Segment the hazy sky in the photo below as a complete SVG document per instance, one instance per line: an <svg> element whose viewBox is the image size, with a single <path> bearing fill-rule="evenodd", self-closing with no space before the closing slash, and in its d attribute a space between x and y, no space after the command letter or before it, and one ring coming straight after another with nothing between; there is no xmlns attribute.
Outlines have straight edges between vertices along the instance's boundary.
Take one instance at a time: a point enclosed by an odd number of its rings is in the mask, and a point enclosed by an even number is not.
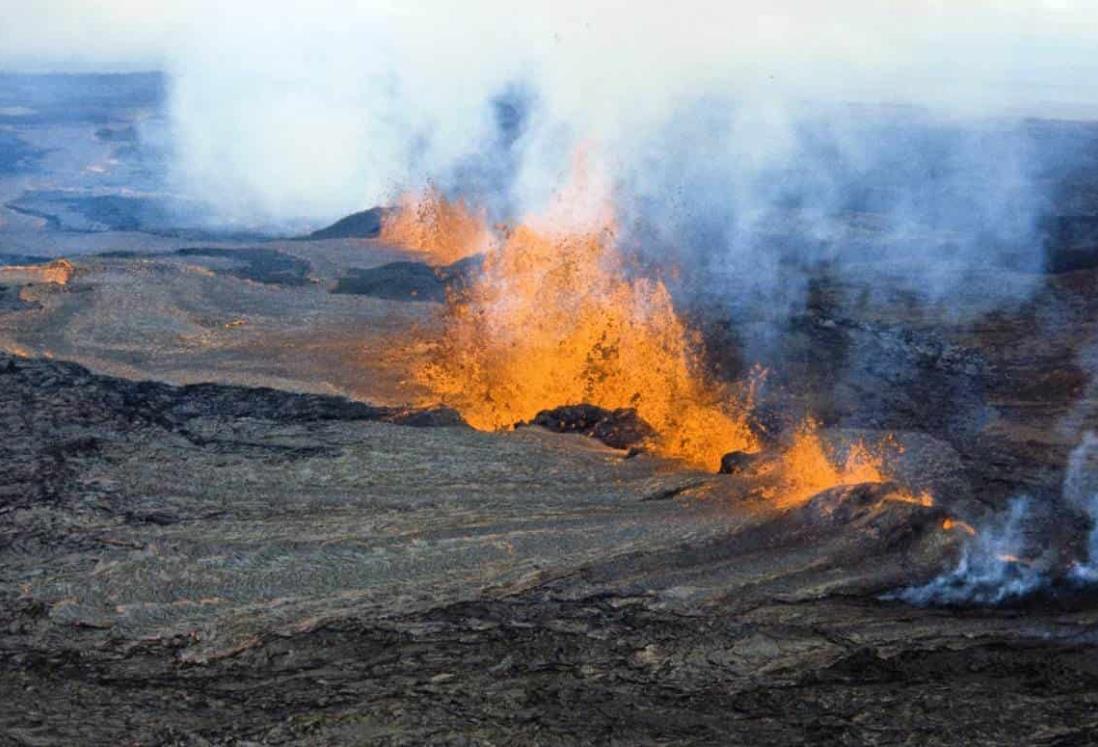
<svg viewBox="0 0 1098 747"><path fill-rule="evenodd" d="M444 64L482 76L485 67L536 68L540 77L589 83L644 75L658 85L692 85L710 78L807 88L824 94L856 95L924 98L985 99L1014 104L1021 100L1082 107L1098 97L1098 2L1091 0L812 0L633 2L451 0L0 0L0 70L187 70L196 58L221 57L226 66L252 64L263 66L282 55L307 71L354 63L361 71L396 62L428 68L437 57L439 78L454 75Z"/></svg>
<svg viewBox="0 0 1098 747"><path fill-rule="evenodd" d="M485 141L486 103L511 81L521 81L538 91L538 128L524 142L524 186L554 179L558 160L547 156L561 139L611 144L622 152L686 101L714 95L750 102L748 120L735 123L740 137L751 138L745 157L778 149L792 101L916 103L960 115L1008 112L1052 116L1098 116L1098 0L740 0L619 1L565 0L343 0L0 0L0 69L41 71L163 69L172 75L170 104L182 179L237 206L242 215L329 215L382 200L395 189L430 178Z"/></svg>
<svg viewBox="0 0 1098 747"><path fill-rule="evenodd" d="M561 37L597 33L613 50L626 34L649 33L660 37L648 40L658 49L669 41L693 48L751 40L751 47L764 47L796 55L824 51L869 62L902 53L907 45L934 44L934 36L967 41L999 51L1021 44L1048 57L1036 62L1059 64L1076 44L1098 40L1098 4L1090 0L861 0L779 0L735 2L685 0L672 4L660 2L579 2L575 0L539 0L523 3L433 0L343 0L242 0L219 2L197 0L0 0L0 65L6 68L128 68L158 66L178 52L178 45L219 25L225 16L236 19L275 19L290 25L303 22L320 32L400 17L424 39L483 30L489 34L467 40L477 47L499 43L492 30L506 30L526 38L569 42Z"/></svg>

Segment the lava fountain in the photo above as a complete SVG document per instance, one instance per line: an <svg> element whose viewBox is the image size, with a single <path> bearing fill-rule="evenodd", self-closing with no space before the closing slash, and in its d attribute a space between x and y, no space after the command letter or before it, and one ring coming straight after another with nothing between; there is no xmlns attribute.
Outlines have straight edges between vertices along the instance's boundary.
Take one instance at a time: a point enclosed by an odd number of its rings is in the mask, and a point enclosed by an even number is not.
<svg viewBox="0 0 1098 747"><path fill-rule="evenodd" d="M444 331L429 362L417 371L416 378L445 403L457 408L472 426L486 430L507 428L544 410L566 404L587 403L610 409L631 408L659 434L647 446L654 451L698 467L715 468L724 452L755 448L755 438L748 427L742 393L708 382L699 369L699 341L681 321L666 287L659 279L634 277L616 244L612 211L606 209L583 229L561 230L553 220L510 227L485 255L480 274L466 290L451 297L444 319ZM556 207L584 192L583 188L565 190ZM406 212L409 221L421 221L422 211ZM469 229L467 235L479 238L483 232Z"/></svg>
<svg viewBox="0 0 1098 747"><path fill-rule="evenodd" d="M382 242L401 246L424 254L429 261L436 264L449 264L488 249L491 239L483 211L474 211L462 200L449 200L434 186L420 194L407 193L399 199L397 207L386 214L382 221L380 237Z"/></svg>
<svg viewBox="0 0 1098 747"><path fill-rule="evenodd" d="M776 504L786 506L799 505L813 496L832 487L887 482L893 479L885 465L884 449L899 448L889 438L872 448L860 440L853 442L845 451L845 455L829 454L823 443L818 423L811 418L806 418L796 430L791 441L763 472L774 475L775 483L764 492ZM927 506L934 505L933 497L927 492L916 493L902 488L892 498Z"/></svg>
<svg viewBox="0 0 1098 747"><path fill-rule="evenodd" d="M425 361L414 370L414 379L440 401L457 409L469 424L481 430L500 430L534 418L541 410L583 403L608 409L631 408L656 434L645 445L649 450L699 468L715 469L728 451L755 451L760 447L748 423L755 381L732 384L714 381L702 372L699 336L687 327L675 309L669 290L661 280L638 273L617 245L614 212L607 199L591 199L583 168L576 169L571 185L560 192L548 215L494 232L485 225L484 216L459 201L450 201L433 188L420 197L406 197L383 226L382 239L424 252L437 261L449 261L483 252L483 265L469 284L450 294L441 327ZM771 498L780 505L795 505L832 486L888 481L881 457L860 443L852 445L841 460L825 451L816 424L808 419L765 471L773 477ZM913 501L930 501L929 496L912 496Z"/></svg>

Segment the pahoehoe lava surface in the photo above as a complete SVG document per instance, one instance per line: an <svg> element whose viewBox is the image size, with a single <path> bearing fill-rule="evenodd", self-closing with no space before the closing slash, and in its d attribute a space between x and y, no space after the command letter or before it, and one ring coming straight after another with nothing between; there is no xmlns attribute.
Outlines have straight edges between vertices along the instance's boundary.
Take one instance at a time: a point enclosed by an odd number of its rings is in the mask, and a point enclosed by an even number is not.
<svg viewBox="0 0 1098 747"><path fill-rule="evenodd" d="M1098 666L1090 633L1097 613L1081 608L1051 612L919 610L875 599L898 581L930 575L952 552L953 538L937 529L943 510L894 499L889 484L838 488L791 512L776 512L741 495L736 477L669 471L649 456L627 459L589 439L528 428L507 435L472 432L447 412L407 412L325 397L216 385L178 387L101 377L73 364L0 357L0 400L6 452L0 497L0 733L20 744L440 743L891 744L1087 743L1098 726ZM949 465L948 446L925 437L905 458ZM672 492L684 500L644 500Z"/></svg>

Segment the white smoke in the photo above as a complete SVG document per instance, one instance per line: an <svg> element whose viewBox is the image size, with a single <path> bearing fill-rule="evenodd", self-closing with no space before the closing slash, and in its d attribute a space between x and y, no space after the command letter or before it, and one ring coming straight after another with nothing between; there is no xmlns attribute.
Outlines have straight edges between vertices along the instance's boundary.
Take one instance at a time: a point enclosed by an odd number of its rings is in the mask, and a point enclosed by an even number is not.
<svg viewBox="0 0 1098 747"><path fill-rule="evenodd" d="M1092 523L1087 545L1088 557L1073 565L1072 572L1076 579L1086 583L1098 582L1098 473L1094 463L1098 456L1098 436L1088 431L1070 455L1063 488L1064 498L1087 515Z"/></svg>
<svg viewBox="0 0 1098 747"><path fill-rule="evenodd" d="M1098 456L1098 436L1088 431L1070 454L1061 490L1064 500L1085 515L1092 524L1084 556L1069 564L1047 565L1034 555L1035 546L1030 536L1041 518L1035 515L1032 502L1025 497L1012 499L1005 514L995 516L980 526L964 547L958 565L924 585L900 590L885 597L919 605L995 605L1018 599L1055 586L1091 586L1098 582L1098 473L1094 463ZM1053 553L1057 549L1045 547L1043 551Z"/></svg>
<svg viewBox="0 0 1098 747"><path fill-rule="evenodd" d="M799 265L834 260L863 272L847 216L867 210L881 217L863 254L877 259L877 245L895 247L887 268L914 292L933 301L969 296L979 299L979 311L1027 294L1033 275L1015 275L971 293L989 268L1011 262L1025 274L1039 269L1044 257L1037 232L1043 198L1034 177L1046 164L1004 116L1098 112L1098 57L1072 55L1097 39L1094 9L1072 3L903 3L833 2L618 4L564 1L517 8L501 1L340 2L297 3L203 2L185 16L179 43L169 54L178 187L190 198L206 202L224 224L288 230L325 223L433 182L450 191L474 190L494 216L518 218L544 213L568 179L576 150L585 149L602 168L630 238L658 262L716 270L721 294L782 314L802 301L804 274L789 274L784 256L793 253ZM530 92L519 131L502 147L491 108L503 91L517 85ZM466 182L471 159L497 177L486 188ZM1096 75L1079 77L1089 64Z"/></svg>
<svg viewBox="0 0 1098 747"><path fill-rule="evenodd" d="M1037 269L1042 257L1034 231L1042 199L1034 177L1046 164L1002 116L1090 116L1098 112L1098 9L1090 0L900 0L896 2L784 0L737 3L692 0L622 4L567 0L516 5L498 0L234 0L60 0L46 4L0 0L0 67L159 65L170 74L175 186L184 198L205 202L220 222L233 227L299 231L381 203L432 181L454 190L471 189L465 177L490 175L475 186L493 214L539 215L566 181L577 147L597 154L627 227L655 259L715 269L731 280L725 295L763 300L781 310L800 301L803 277L785 275L780 247L809 262L839 259L848 266L861 260L846 217L868 208L880 218L874 238L898 248L889 263L913 291L932 299L987 296L984 306L1026 294L1028 282L1005 277L972 294L986 267L1011 259L1022 272ZM514 85L530 92L519 132L501 139L492 103ZM772 228L796 226L796 247Z"/></svg>
<svg viewBox="0 0 1098 747"><path fill-rule="evenodd" d="M921 586L904 589L886 597L917 605L996 605L1026 596L1046 585L1047 579L1038 566L1025 558L1026 551L1025 530L1030 520L1031 502L1026 498L1015 498L1010 504L1006 513L979 527L976 534L963 548L961 557L956 567Z"/></svg>

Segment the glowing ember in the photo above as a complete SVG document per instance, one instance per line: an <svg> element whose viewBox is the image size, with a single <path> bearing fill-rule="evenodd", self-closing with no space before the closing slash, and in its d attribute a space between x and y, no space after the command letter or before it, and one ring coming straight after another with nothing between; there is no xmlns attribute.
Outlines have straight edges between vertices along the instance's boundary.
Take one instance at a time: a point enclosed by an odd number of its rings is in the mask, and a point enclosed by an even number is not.
<svg viewBox="0 0 1098 747"><path fill-rule="evenodd" d="M901 492L892 494L889 499L909 503L925 507L930 507L935 505L934 497L926 490L919 493L914 493L903 491Z"/></svg>
<svg viewBox="0 0 1098 747"><path fill-rule="evenodd" d="M971 536L976 536L976 531L971 525L966 522L950 518L943 519L942 529L946 531L950 531L955 529L963 532Z"/></svg>
<svg viewBox="0 0 1098 747"><path fill-rule="evenodd" d="M631 278L613 240L613 219L603 219L598 227L584 232L540 231L524 224L510 231L501 245L487 254L481 276L465 295L450 302L444 335L432 362L419 372L419 379L445 402L457 408L471 425L480 429L500 429L531 418L541 410L569 404L588 403L611 409L629 406L660 435L650 447L661 454L714 470L725 452L756 446L733 393L706 383L698 371L695 340L675 312L669 292L659 280Z"/></svg>
<svg viewBox="0 0 1098 747"><path fill-rule="evenodd" d="M382 241L418 251L428 255L429 261L438 264L447 264L484 251L489 247L491 236L485 224L484 215L468 208L463 201L449 201L434 187L420 195L408 194L400 199L398 208L383 218L380 237Z"/></svg>

